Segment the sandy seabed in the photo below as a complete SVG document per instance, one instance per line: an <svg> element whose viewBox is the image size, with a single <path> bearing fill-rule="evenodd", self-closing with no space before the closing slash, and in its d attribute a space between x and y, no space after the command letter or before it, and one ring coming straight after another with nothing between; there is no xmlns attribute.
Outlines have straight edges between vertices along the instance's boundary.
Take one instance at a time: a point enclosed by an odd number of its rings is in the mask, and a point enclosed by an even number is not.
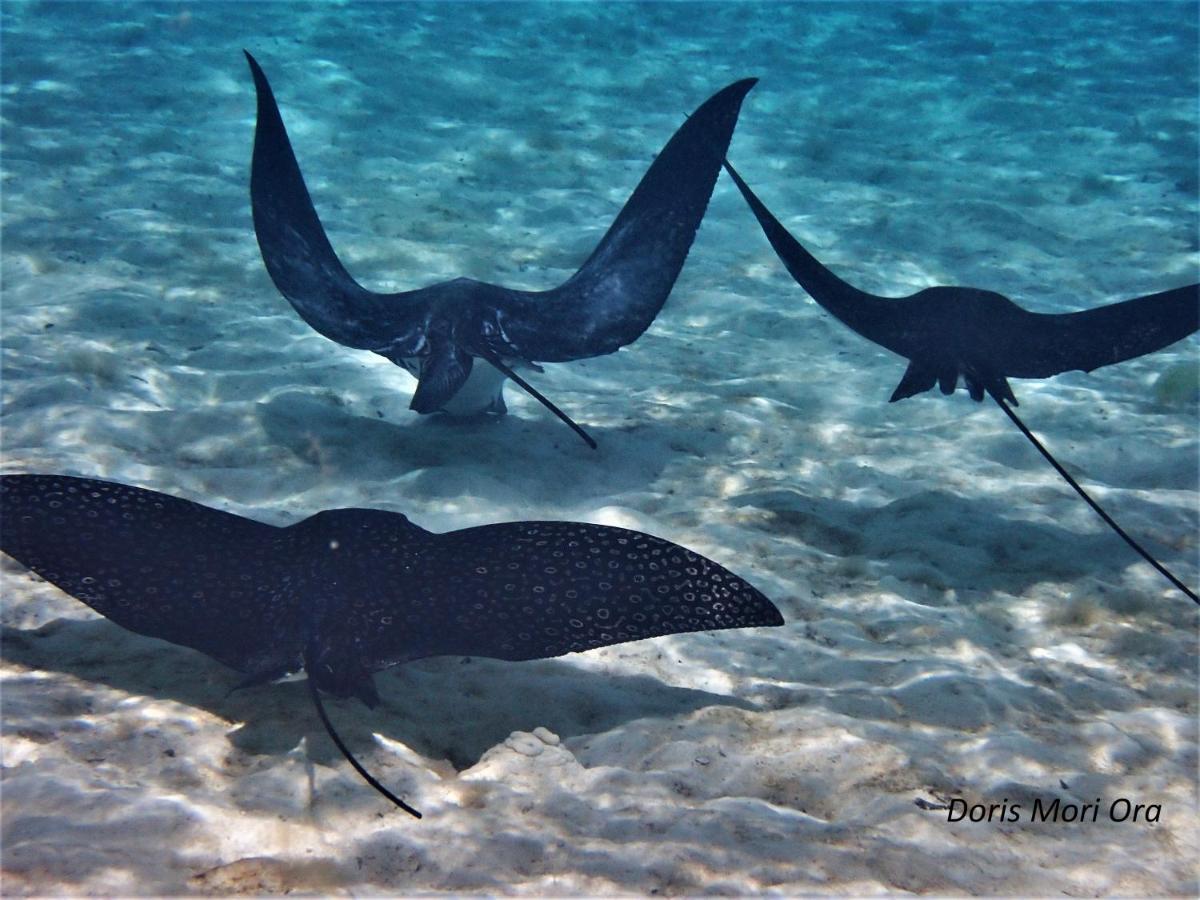
<svg viewBox="0 0 1200 900"><path fill-rule="evenodd" d="M578 894L919 893L1061 895L1198 893L1197 612L1086 509L994 407L934 393L888 405L905 362L851 334L816 307L784 271L724 176L666 309L642 339L613 356L549 367L536 384L599 439L594 453L534 402L510 387L508 417L458 423L407 411L414 380L384 359L336 345L310 330L271 286L253 238L247 188L255 99L240 49L251 49L270 74L316 204L347 267L373 290L398 290L463 275L536 290L560 283L584 260L681 116L727 82L756 74L729 156L790 229L822 259L863 289L897 295L942 282L994 288L1041 312L1083 308L1197 281L1197 25L1194 4L957 5L113 4L6 3L0 10L3 197L3 471L69 473L133 483L281 525L339 505L397 509L432 531L517 519L569 519L635 527L683 544L736 570L779 604L785 627L668 637L528 664L439 657L380 675L381 708L334 701L330 712L368 767L426 814L413 821L362 784L325 736L300 683L229 692L239 676L197 653L126 632L4 560L2 853L4 894ZM1189 585L1199 581L1197 342L1194 337L1162 352L1094 373L1014 383L1025 419L1101 502ZM994 808L989 820L949 822L953 799Z"/></svg>

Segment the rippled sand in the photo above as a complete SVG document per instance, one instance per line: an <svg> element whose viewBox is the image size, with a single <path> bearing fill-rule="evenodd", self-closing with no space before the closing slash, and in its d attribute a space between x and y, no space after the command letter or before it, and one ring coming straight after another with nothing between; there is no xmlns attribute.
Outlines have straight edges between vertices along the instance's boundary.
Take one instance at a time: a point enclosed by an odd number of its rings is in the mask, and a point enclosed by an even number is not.
<svg viewBox="0 0 1200 900"><path fill-rule="evenodd" d="M338 505L397 509L433 531L514 519L568 518L640 528L708 554L751 580L781 606L786 627L666 638L529 664L443 657L380 676L381 708L330 704L347 741L377 775L427 814L412 821L361 783L325 736L300 683L228 693L238 675L195 653L125 632L4 560L2 891L6 894L238 892L587 894L820 893L1196 894L1197 886L1197 611L1099 523L993 407L933 394L888 405L905 363L834 323L789 279L724 176L669 304L646 336L617 355L548 368L536 383L601 442L594 453L532 400L509 388L509 417L462 423L408 412L413 379L382 359L330 343L305 326L269 283L252 234L247 184L255 100L240 49L253 51L271 77L317 206L347 267L370 288L393 291L463 274L536 290L561 282L585 258L682 115L727 82L757 74L729 156L790 229L843 276L868 290L897 295L937 282L988 286L1042 312L1084 308L1197 280L1197 27L1193 4L1023 5L5 4L3 8L3 470L81 474L139 484L281 525ZM1013 384L1027 422L1125 526L1191 585L1198 583L1197 339L1105 371ZM951 800L1020 806L1019 821L959 823L916 805ZM1035 823L1031 810L1053 801L1102 804L1097 822ZM1110 821L1113 800L1160 806L1156 822Z"/></svg>

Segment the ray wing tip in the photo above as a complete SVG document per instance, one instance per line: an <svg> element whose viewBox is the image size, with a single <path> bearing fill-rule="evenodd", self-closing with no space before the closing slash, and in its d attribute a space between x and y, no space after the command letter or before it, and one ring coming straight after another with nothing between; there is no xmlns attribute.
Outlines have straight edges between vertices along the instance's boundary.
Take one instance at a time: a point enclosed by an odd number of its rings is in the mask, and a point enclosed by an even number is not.
<svg viewBox="0 0 1200 900"><path fill-rule="evenodd" d="M759 81L758 77L748 77L734 82L723 89L722 93L736 94L741 100Z"/></svg>

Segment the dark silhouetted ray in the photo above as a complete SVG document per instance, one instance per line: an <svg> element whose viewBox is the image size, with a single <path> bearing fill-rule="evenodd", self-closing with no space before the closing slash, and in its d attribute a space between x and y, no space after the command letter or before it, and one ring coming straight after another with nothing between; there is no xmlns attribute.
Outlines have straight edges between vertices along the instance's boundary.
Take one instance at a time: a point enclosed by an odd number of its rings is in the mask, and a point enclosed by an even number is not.
<svg viewBox="0 0 1200 900"><path fill-rule="evenodd" d="M818 304L860 335L908 359L910 363L890 399L893 403L938 386L943 394L952 394L961 376L972 399L980 402L987 392L1064 479L1121 538L1198 605L1200 598L1126 533L1064 469L1011 409L1019 405L1006 378L1043 378L1074 370L1089 371L1159 350L1200 330L1200 284L1193 284L1084 311L1062 314L1031 313L999 293L972 288L943 286L928 288L903 298L886 298L864 292L841 280L814 257L790 234L727 161L725 165L786 269Z"/></svg>
<svg viewBox="0 0 1200 900"><path fill-rule="evenodd" d="M255 60L247 53L257 92L257 120L251 174L251 199L256 234L269 276L303 319L319 333L346 346L373 351L406 368L419 378L410 407L421 414L443 410L456 413L505 412L502 391L504 376L514 379L594 447L595 443L582 429L511 370L521 364L537 370L536 362L563 362L611 353L642 335L660 311L684 263L714 187L743 99L756 81L752 78L729 85L700 106L664 146L593 253L576 273L559 287L543 292L523 291L463 278L397 294L374 294L357 284L338 259L315 212L268 81ZM473 388L464 391L477 357L489 363L488 371L474 373Z"/></svg>
<svg viewBox="0 0 1200 900"><path fill-rule="evenodd" d="M786 269L817 303L860 335L910 360L908 369L890 399L894 402L938 386L945 395L953 392L961 376L972 398L980 402L985 392L1018 406L1006 378L1043 378L1073 370L1089 371L1161 349L1200 330L1200 283L1066 315L1029 312L998 293L965 287L932 287L903 298L887 298L869 294L847 284L814 258L782 225L729 164L725 165Z"/></svg>
<svg viewBox="0 0 1200 900"><path fill-rule="evenodd" d="M369 777L332 730L316 691L378 703L372 673L412 660L450 654L513 660L541 659L664 634L783 624L778 610L763 594L718 564L671 542L626 529L571 522L512 522L437 534L420 529L401 514L369 509L328 510L282 529L153 491L104 481L56 475L7 475L0 478L0 550L122 627L200 651L245 674L244 687L305 670L321 719L339 748L369 782L408 812L417 813Z"/></svg>

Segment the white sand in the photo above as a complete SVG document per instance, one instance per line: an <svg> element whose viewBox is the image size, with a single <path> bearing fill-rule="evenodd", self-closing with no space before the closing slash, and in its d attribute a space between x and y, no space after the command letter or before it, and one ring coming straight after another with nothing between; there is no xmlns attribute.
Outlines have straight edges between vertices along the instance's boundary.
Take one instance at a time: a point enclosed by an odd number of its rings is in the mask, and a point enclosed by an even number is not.
<svg viewBox="0 0 1200 900"><path fill-rule="evenodd" d="M332 702L331 715L369 768L426 814L418 823L368 789L334 750L299 683L228 693L238 676L200 654L127 633L4 560L2 889L5 894L128 894L209 892L594 894L807 893L1197 894L1197 611L1086 510L994 407L934 394L887 405L905 364L834 323L788 278L725 177L666 310L641 340L612 357L549 367L536 383L601 441L594 454L538 405L510 387L508 418L464 425L408 412L413 379L382 359L332 344L306 327L269 283L252 234L247 189L254 92L239 49L252 49L271 77L320 213L345 263L368 287L396 290L463 274L532 289L558 284L584 259L681 116L730 80L757 74L730 156L786 225L841 274L866 289L898 295L935 282L990 286L1039 311L1077 309L1197 281L1197 22L1192 4L906 6L96 5L3 5L3 470L73 473L139 484L282 525L336 505L397 509L434 531L512 519L569 518L641 528L709 555L753 581L781 606L785 628L662 638L534 664L443 657L381 675L382 708ZM1111 512L1190 585L1197 585L1199 451L1194 340L1098 373L1014 384L1026 420ZM1017 822L952 823L914 800L1020 805ZM1033 823L1032 806L1053 802L1102 804L1097 822ZM1157 822L1108 821L1117 799L1158 807Z"/></svg>

